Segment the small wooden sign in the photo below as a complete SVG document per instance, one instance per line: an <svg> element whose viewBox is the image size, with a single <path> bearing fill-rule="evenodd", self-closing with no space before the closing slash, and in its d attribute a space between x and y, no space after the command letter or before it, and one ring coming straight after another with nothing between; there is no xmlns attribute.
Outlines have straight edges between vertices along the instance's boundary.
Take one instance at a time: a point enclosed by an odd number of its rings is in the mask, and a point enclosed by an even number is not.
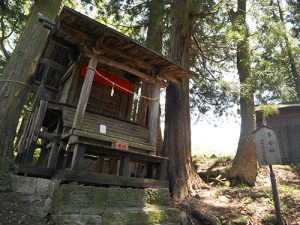
<svg viewBox="0 0 300 225"><path fill-rule="evenodd" d="M100 133L105 134L106 134L107 130L106 125L100 124L100 130L99 128Z"/></svg>
<svg viewBox="0 0 300 225"><path fill-rule="evenodd" d="M128 143L127 142L117 141L115 142L113 142L112 145L113 148L124 150L128 150Z"/></svg>
<svg viewBox="0 0 300 225"><path fill-rule="evenodd" d="M254 131L255 137L256 148L257 154L257 158L260 165L275 165L282 164L280 151L276 134L276 131L272 128L264 125L264 126L259 127L258 129Z"/></svg>

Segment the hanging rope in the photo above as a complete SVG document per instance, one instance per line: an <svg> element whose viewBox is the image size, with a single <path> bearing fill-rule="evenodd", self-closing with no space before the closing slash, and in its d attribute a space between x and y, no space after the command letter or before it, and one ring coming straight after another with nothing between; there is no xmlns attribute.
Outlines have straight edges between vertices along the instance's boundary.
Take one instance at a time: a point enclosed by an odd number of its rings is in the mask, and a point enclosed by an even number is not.
<svg viewBox="0 0 300 225"><path fill-rule="evenodd" d="M9 82L16 83L28 86L30 86L30 85L24 82L19 81L15 80L0 80L0 82Z"/></svg>
<svg viewBox="0 0 300 225"><path fill-rule="evenodd" d="M158 103L159 99L155 98L151 98L146 96L140 95L138 95L134 92L127 89L112 81L103 75L94 68L88 66L87 69L89 69L93 70L96 74L97 75L101 77L112 84L112 88L111 95L112 97L114 92L114 87L116 86L125 91L133 95L135 96L133 97L148 99L146 100L157 101Z"/></svg>

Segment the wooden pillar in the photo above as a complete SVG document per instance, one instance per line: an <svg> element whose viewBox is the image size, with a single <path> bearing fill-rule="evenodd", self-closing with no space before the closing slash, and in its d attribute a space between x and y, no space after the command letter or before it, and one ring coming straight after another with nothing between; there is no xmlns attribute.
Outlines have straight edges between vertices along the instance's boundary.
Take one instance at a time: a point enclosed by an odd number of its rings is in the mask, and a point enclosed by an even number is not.
<svg viewBox="0 0 300 225"><path fill-rule="evenodd" d="M79 74L81 69L81 64L80 66L79 62L75 62L75 66L72 72L71 79L71 86L68 95L67 99L67 103L71 104L75 104L75 98L78 82L80 78Z"/></svg>
<svg viewBox="0 0 300 225"><path fill-rule="evenodd" d="M164 161L160 162L157 175L157 178L161 180L166 180L167 176L167 160L162 160Z"/></svg>
<svg viewBox="0 0 300 225"><path fill-rule="evenodd" d="M72 146L73 150L73 154L70 168L74 170L79 170L80 168L79 163L84 160L85 150L86 152L86 146L78 144L74 144L76 145Z"/></svg>
<svg viewBox="0 0 300 225"><path fill-rule="evenodd" d="M121 163L120 174L121 176L125 176L127 177L131 174L129 174L129 170L130 158L128 157L123 157Z"/></svg>
<svg viewBox="0 0 300 225"><path fill-rule="evenodd" d="M95 73L95 71L89 68L89 67L94 68L96 69L97 63L97 59L95 55L93 53L92 57L89 62L88 68L81 91L74 119L72 128L77 128L78 130L81 126L82 120L84 116L86 109L91 89L92 86Z"/></svg>
<svg viewBox="0 0 300 225"><path fill-rule="evenodd" d="M28 136L28 145L26 154L25 158L25 162L26 164L30 164L32 162L34 154L36 148L39 135L43 122L47 108L48 102L44 100L41 100L40 103L39 107L37 111L35 119L34 119L31 131Z"/></svg>
<svg viewBox="0 0 300 225"><path fill-rule="evenodd" d="M154 99L158 99L155 101L151 101L150 111L149 124L149 139L150 143L152 146L156 146L157 140L157 127L159 126L158 122L159 112L159 108L160 90L160 82L158 81L156 81L155 85L154 83L152 98Z"/></svg>
<svg viewBox="0 0 300 225"><path fill-rule="evenodd" d="M50 152L49 159L47 163L47 167L50 168L56 169L58 161L59 154L60 148L60 139L56 138L54 139L56 140L52 140L52 144ZM60 125L61 127L61 121L59 120L58 119L57 124L55 131L55 135L59 135Z"/></svg>

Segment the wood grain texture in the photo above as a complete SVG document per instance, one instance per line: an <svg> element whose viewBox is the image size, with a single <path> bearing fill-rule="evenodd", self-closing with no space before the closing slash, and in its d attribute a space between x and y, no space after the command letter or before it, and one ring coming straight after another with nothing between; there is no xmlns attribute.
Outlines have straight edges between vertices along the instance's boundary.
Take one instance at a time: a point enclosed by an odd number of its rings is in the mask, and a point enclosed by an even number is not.
<svg viewBox="0 0 300 225"><path fill-rule="evenodd" d="M165 180L160 180L140 178L119 176L107 174L101 174L88 172L76 171L68 169L58 171L55 176L55 178L62 180L68 181L72 181L84 183L100 184L111 185L115 185L125 187L149 188L156 188L160 187L163 188L168 188L169 182Z"/></svg>
<svg viewBox="0 0 300 225"><path fill-rule="evenodd" d="M75 128L80 128L81 126L82 120L84 116L90 93L93 82L95 71L89 68L85 77L84 81L80 95L77 107L75 116L72 127ZM96 68L97 64L97 58L94 56L92 56L89 63L89 67L94 68Z"/></svg>

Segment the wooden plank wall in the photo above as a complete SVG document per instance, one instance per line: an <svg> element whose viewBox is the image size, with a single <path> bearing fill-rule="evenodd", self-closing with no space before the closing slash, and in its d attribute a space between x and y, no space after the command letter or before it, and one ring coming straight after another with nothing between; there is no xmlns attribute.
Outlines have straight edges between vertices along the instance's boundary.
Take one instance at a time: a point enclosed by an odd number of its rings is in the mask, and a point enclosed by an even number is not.
<svg viewBox="0 0 300 225"><path fill-rule="evenodd" d="M300 133L300 115L296 114L292 115L284 115L276 116L269 118L267 124L272 127L276 129L279 145L281 151L282 159L283 163L298 162L300 162L300 137L299 139Z"/></svg>

